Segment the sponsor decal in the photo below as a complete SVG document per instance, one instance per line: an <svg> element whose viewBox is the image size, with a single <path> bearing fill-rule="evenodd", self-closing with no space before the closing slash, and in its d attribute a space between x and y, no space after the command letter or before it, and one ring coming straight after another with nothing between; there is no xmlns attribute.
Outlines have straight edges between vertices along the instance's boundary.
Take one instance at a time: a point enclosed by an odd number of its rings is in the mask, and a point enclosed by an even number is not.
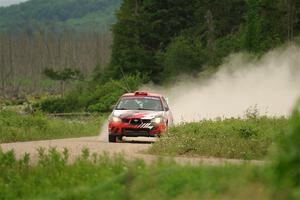
<svg viewBox="0 0 300 200"><path fill-rule="evenodd" d="M152 123L143 123L145 124L141 124L141 125L137 127L140 128L146 128L153 129L154 126L150 124Z"/></svg>

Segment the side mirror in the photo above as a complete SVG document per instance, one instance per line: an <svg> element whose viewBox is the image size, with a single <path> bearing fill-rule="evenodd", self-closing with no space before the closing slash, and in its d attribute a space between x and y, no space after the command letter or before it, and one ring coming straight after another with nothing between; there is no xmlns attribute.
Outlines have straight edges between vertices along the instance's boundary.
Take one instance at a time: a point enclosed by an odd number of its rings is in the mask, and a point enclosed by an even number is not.
<svg viewBox="0 0 300 200"><path fill-rule="evenodd" d="M110 109L113 110L114 110L116 105L114 104L112 105L111 105Z"/></svg>
<svg viewBox="0 0 300 200"><path fill-rule="evenodd" d="M169 104L169 98L167 96L165 99L167 104Z"/></svg>

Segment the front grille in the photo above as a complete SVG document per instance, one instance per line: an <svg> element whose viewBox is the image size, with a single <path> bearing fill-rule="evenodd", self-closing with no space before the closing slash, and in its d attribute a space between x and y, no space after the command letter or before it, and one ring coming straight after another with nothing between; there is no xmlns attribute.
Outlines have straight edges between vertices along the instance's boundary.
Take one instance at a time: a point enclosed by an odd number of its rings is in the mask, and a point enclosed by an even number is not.
<svg viewBox="0 0 300 200"><path fill-rule="evenodd" d="M134 119L122 118L121 121L122 119L122 123L130 123L132 125L137 126L139 125L151 123L151 120L149 119L137 119L139 118Z"/></svg>
<svg viewBox="0 0 300 200"><path fill-rule="evenodd" d="M151 120L149 119L142 119L142 123L151 123Z"/></svg>
<svg viewBox="0 0 300 200"><path fill-rule="evenodd" d="M136 126L140 125L142 122L142 120L140 119L131 119L130 124Z"/></svg>
<svg viewBox="0 0 300 200"><path fill-rule="evenodd" d="M149 131L148 129L139 129L125 128L124 130L123 128L123 131L122 135L127 136L150 136Z"/></svg>

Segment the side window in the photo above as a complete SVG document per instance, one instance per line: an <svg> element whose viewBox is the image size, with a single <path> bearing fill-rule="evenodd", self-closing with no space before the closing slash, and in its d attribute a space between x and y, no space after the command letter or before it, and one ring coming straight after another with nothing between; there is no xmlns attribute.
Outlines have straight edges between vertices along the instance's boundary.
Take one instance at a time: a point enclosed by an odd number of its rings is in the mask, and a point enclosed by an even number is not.
<svg viewBox="0 0 300 200"><path fill-rule="evenodd" d="M168 111L169 109L168 105L164 97L162 97L163 107L164 105L164 110Z"/></svg>

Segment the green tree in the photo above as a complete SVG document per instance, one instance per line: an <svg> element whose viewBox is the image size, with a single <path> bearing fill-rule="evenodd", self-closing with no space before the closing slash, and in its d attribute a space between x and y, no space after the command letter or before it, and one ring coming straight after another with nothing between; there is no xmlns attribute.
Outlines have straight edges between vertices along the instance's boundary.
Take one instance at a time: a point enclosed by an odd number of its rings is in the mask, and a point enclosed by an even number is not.
<svg viewBox="0 0 300 200"><path fill-rule="evenodd" d="M114 41L113 39L110 73L114 78L119 78L126 74L135 74L139 73L149 76L148 80L158 83L167 75L166 72L170 72L168 76L174 76L185 71L189 73L191 68L200 71L202 66L216 67L221 63L223 58L234 52L246 50L255 54L260 54L283 43L286 40L285 33L289 28L289 38L300 33L300 20L296 20L299 15L298 1L294 0L222 0L193 0L189 1L183 0L124 0L117 17L117 22L113 28ZM189 56L195 58L199 53L201 62L196 59L191 59L188 64L187 59L178 59L175 55L180 55L184 58ZM192 43L178 39L183 34L187 38L194 38ZM197 44L201 44L201 53L197 52L192 52L197 48L193 43ZM198 66L191 67L193 62ZM290 19L289 23L285 22L287 18ZM286 17L292 15L292 19ZM180 68L178 63L183 64Z"/></svg>
<svg viewBox="0 0 300 200"><path fill-rule="evenodd" d="M165 66L164 70L163 79L167 80L172 78L179 74L186 73L186 74L195 75L202 67L203 62L204 58L202 46L200 41L194 38L186 38L183 36L179 36L173 40L167 48L166 52L164 56L164 66Z"/></svg>
<svg viewBox="0 0 300 200"><path fill-rule="evenodd" d="M80 71L76 69L66 68L62 70L55 70L51 68L46 68L43 72L44 75L53 80L58 81L60 82L61 86L61 92L63 97L64 97L65 89L66 84L70 81L73 80L78 80L82 78L82 75Z"/></svg>
<svg viewBox="0 0 300 200"><path fill-rule="evenodd" d="M117 15L118 21L113 27L113 31L114 35L112 49L112 60L110 66L110 72L114 78L120 78L125 74L133 74L139 72L144 73L148 72L144 70L147 66L147 58L145 50L140 46L140 36L139 32L142 30L142 26L138 17L137 16L139 12L139 8L136 8L136 0L125 0L122 5L120 10Z"/></svg>
<svg viewBox="0 0 300 200"><path fill-rule="evenodd" d="M157 58L157 53L164 52L173 37L177 35L181 31L193 25L193 1L189 2L182 0L173 1L169 0L168 1L150 0L145 1L125 0L122 5L120 10L117 16L118 22L114 25L113 30L114 38L112 48L111 70L115 77L119 78L122 74L123 70L125 74L129 73L139 73L148 76L151 81L159 82L158 76L163 72L163 67Z"/></svg>
<svg viewBox="0 0 300 200"><path fill-rule="evenodd" d="M261 9L262 9L260 0L248 0L247 3L247 8L248 8L245 16L244 35L244 39L243 44L245 49L251 52L258 53L262 48L262 28Z"/></svg>

